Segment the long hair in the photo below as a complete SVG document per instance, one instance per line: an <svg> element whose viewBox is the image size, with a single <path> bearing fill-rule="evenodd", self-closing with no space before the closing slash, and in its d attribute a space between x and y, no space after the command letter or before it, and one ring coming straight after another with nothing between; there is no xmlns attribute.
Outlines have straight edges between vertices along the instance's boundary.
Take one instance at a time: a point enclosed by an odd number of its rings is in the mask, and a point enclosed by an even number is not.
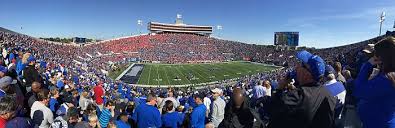
<svg viewBox="0 0 395 128"><path fill-rule="evenodd" d="M374 46L375 54L382 62L381 68L382 70L386 75L386 77L392 81L394 86L395 86L395 55L395 38L393 37L389 37L380 41Z"/></svg>
<svg viewBox="0 0 395 128"><path fill-rule="evenodd" d="M268 89L272 88L271 87L271 85L270 81L266 80L263 82L263 86L267 88Z"/></svg>
<svg viewBox="0 0 395 128"><path fill-rule="evenodd" d="M30 57L31 53L25 53L24 55L23 53L22 59L22 63L26 64L27 62L28 64L27 59Z"/></svg>

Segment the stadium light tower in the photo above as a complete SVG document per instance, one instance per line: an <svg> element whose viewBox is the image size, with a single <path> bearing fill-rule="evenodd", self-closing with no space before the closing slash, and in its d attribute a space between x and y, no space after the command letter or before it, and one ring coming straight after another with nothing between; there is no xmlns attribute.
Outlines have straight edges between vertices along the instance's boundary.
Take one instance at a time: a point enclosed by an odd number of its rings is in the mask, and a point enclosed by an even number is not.
<svg viewBox="0 0 395 128"><path fill-rule="evenodd" d="M142 20L137 20L138 30L139 34L141 34L141 29L143 22L142 24Z"/></svg>
<svg viewBox="0 0 395 128"><path fill-rule="evenodd" d="M381 36L382 23L385 21L385 12L382 12L380 18L379 22L380 22L379 36Z"/></svg>

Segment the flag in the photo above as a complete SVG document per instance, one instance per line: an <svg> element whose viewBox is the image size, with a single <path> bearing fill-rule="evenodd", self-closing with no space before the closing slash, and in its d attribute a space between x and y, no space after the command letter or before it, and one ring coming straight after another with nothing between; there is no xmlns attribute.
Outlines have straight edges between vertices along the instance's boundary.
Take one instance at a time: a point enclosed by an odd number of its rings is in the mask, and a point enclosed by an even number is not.
<svg viewBox="0 0 395 128"><path fill-rule="evenodd" d="M383 22L385 19L385 12L381 12L383 13L381 14L379 22Z"/></svg>

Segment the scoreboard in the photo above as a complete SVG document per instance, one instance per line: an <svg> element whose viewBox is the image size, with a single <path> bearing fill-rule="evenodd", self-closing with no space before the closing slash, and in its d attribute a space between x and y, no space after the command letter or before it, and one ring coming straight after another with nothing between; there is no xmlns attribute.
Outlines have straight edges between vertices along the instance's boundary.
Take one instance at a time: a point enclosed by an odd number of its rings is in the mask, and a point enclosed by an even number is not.
<svg viewBox="0 0 395 128"><path fill-rule="evenodd" d="M298 46L299 42L299 32L275 32L274 37L274 45L279 45L294 46Z"/></svg>
<svg viewBox="0 0 395 128"><path fill-rule="evenodd" d="M78 44L79 43L85 43L86 42L86 38L76 37L74 37L73 40L73 42Z"/></svg>

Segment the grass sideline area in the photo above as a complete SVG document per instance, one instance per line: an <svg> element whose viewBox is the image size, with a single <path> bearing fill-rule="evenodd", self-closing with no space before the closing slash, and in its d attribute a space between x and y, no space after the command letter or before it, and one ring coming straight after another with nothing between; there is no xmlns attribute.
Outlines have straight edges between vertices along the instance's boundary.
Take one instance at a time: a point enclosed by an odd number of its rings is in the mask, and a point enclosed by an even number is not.
<svg viewBox="0 0 395 128"><path fill-rule="evenodd" d="M196 84L216 81L235 78L243 76L266 72L279 68L275 66L239 61L234 62L217 63L203 64L145 64L142 72L137 83L143 85L175 85Z"/></svg>
<svg viewBox="0 0 395 128"><path fill-rule="evenodd" d="M130 64L121 64L123 65L119 65L117 69L113 71L110 71L109 73L109 77L114 80L125 70L127 69Z"/></svg>

